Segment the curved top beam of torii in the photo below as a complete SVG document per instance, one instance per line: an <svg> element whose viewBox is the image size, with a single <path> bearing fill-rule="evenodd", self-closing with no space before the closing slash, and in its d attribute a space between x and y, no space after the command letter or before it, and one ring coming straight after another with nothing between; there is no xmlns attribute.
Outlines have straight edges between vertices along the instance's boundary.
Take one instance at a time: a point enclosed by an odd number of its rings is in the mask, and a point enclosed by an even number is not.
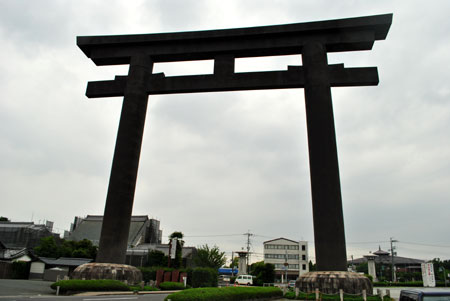
<svg viewBox="0 0 450 301"><path fill-rule="evenodd" d="M327 52L370 50L375 40L381 40L385 39L392 22L392 14L385 14L372 16L322 21L257 27L215 30L168 33L128 35L92 36L77 36L77 44L86 55L93 60L96 65L106 65L129 64L132 56L139 54L146 54L152 57L152 62L164 62L212 59L219 55L231 55L236 58L281 55L299 54L304 44L312 40L321 42L326 48Z"/></svg>
<svg viewBox="0 0 450 301"><path fill-rule="evenodd" d="M77 39L78 46L98 65L127 64L132 56L148 54L153 62L205 59L214 59L214 74L179 76L166 77L162 74L152 74L146 84L147 95L183 93L294 88L303 88L305 84L303 66L289 66L288 70L284 71L234 73L234 59L240 57L275 55L300 54L304 46L312 41L321 43L327 52L340 51L365 50L371 49L375 40L385 39L392 21L392 14L374 16L272 26L174 33L105 36L84 36ZM330 83L331 87L378 85L377 67L345 68L343 64L329 66ZM89 82L86 94L89 98L123 96L127 81L127 76L117 76L114 80Z"/></svg>

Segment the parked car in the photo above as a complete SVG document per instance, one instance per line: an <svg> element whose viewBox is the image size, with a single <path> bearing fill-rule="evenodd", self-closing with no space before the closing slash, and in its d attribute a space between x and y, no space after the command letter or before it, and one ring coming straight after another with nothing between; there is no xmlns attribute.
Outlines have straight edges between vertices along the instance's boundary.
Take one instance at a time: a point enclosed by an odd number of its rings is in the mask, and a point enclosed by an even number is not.
<svg viewBox="0 0 450 301"><path fill-rule="evenodd" d="M400 295L399 301L450 301L450 290L427 290L415 289L413 290L401 290Z"/></svg>
<svg viewBox="0 0 450 301"><path fill-rule="evenodd" d="M235 284L242 285L253 285L253 276L251 275L240 275L236 278L235 283Z"/></svg>

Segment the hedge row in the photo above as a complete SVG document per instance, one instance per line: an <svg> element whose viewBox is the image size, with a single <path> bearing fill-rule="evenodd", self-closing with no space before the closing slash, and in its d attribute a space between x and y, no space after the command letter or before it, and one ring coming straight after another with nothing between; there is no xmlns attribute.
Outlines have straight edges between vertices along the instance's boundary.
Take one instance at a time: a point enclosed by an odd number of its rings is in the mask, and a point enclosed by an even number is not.
<svg viewBox="0 0 450 301"><path fill-rule="evenodd" d="M173 290L184 290L185 288L184 284L179 282L171 282L167 281L160 284L159 288L164 291Z"/></svg>
<svg viewBox="0 0 450 301"><path fill-rule="evenodd" d="M423 281L419 281L399 282L392 282L384 281L382 282L374 282L373 285L375 287L423 287ZM439 287L444 287L445 285L444 281L436 281L436 286Z"/></svg>
<svg viewBox="0 0 450 301"><path fill-rule="evenodd" d="M315 300L315 293L304 293L300 292L297 298L295 298L295 293L291 291L290 291L286 293L284 297L287 299L308 300ZM321 294L320 297L321 300L340 300L340 298L339 294ZM367 296L367 301L390 301L390 298L388 296L384 296L382 300L379 296L375 295L373 296ZM353 301L360 301L364 300L362 296L348 295L344 294L344 300Z"/></svg>
<svg viewBox="0 0 450 301"><path fill-rule="evenodd" d="M222 288L199 288L189 289L168 295L165 299L165 301L169 300L176 301L237 301L246 300L263 299L275 297L282 297L282 291L276 287L224 287Z"/></svg>
<svg viewBox="0 0 450 301"><path fill-rule="evenodd" d="M218 273L217 269L207 268L196 268L192 270L192 276L191 283L190 285L195 288L204 287L217 287L218 285ZM188 274L188 278L189 280L189 276Z"/></svg>
<svg viewBox="0 0 450 301"><path fill-rule="evenodd" d="M155 287L149 286L144 286L143 288L140 286L136 286L137 285L133 286L129 286L129 289L132 291L159 291L159 289Z"/></svg>
<svg viewBox="0 0 450 301"><path fill-rule="evenodd" d="M129 286L120 281L116 280L84 280L72 279L70 280L63 280L53 283L51 286L52 289L56 290L59 285L60 289L60 293L65 293L70 291L72 292L95 291L128 291L130 290Z"/></svg>

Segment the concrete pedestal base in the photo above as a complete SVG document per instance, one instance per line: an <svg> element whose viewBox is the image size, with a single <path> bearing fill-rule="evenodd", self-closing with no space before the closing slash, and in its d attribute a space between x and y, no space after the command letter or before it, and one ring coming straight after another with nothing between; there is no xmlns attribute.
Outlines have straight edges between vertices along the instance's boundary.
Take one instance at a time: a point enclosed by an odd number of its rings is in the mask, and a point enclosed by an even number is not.
<svg viewBox="0 0 450 301"><path fill-rule="evenodd" d="M127 281L128 284L139 284L142 280L142 274L140 270L135 267L123 264L101 263L87 263L77 267L72 274L72 279L110 279L122 281Z"/></svg>
<svg viewBox="0 0 450 301"><path fill-rule="evenodd" d="M364 289L368 295L373 293L373 286L369 279L363 275L353 272L331 271L321 271L317 272L311 272L304 274L297 279L296 286L303 292L314 292L317 287L320 292L330 294L339 293L339 289L343 289L344 293L355 294L361 294Z"/></svg>

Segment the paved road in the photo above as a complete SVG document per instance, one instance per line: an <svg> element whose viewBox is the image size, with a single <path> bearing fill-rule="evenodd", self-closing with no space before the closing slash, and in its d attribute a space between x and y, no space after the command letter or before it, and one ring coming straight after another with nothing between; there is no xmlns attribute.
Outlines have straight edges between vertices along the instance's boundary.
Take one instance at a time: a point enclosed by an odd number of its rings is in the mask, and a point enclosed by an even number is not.
<svg viewBox="0 0 450 301"><path fill-rule="evenodd" d="M51 282L44 281L24 280L0 279L0 301L10 301L14 300L19 301L30 301L30 299L36 299L40 301L45 301L49 300L53 301L57 300L72 301L112 301L116 300L120 301L133 300L158 301L163 301L167 294L137 295L122 295L98 296L56 296L54 290L50 288Z"/></svg>
<svg viewBox="0 0 450 301"><path fill-rule="evenodd" d="M39 301L54 301L58 300L67 301L116 301L140 301L138 300L147 301L163 301L167 294L149 294L145 295L120 295L98 296L50 296L26 297L20 296L0 297L0 301L30 301L31 299Z"/></svg>
<svg viewBox="0 0 450 301"><path fill-rule="evenodd" d="M31 280L26 280L4 279L0 279L0 296L29 296L46 295L50 295L54 294L54 290L51 289L50 286L52 282L45 281Z"/></svg>

